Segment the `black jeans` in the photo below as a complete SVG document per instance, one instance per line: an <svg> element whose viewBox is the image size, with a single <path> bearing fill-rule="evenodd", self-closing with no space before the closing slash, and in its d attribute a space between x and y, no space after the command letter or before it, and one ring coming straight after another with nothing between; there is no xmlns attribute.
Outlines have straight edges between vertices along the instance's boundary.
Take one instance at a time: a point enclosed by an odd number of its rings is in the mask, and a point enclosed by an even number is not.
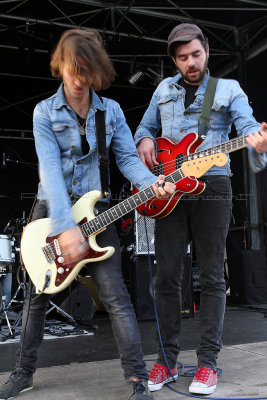
<svg viewBox="0 0 267 400"><path fill-rule="evenodd" d="M226 238L230 222L232 205L232 195L230 178L226 176L207 176L202 179L207 185L202 195L182 198L173 211L167 217L156 221L155 232L155 243L157 263L156 281L155 286L156 301L163 343L169 366L173 368L180 350L179 339L181 327L181 293L184 255L190 238L193 239L196 251L196 255L199 267L201 288L200 313L200 330L201 340L197 353L199 366L215 368L217 356L222 346L221 336L224 318L226 295L224 273L224 259ZM161 347L158 340L158 364L166 364Z"/></svg>
<svg viewBox="0 0 267 400"><path fill-rule="evenodd" d="M87 267L88 271L92 278L98 293L99 297L109 314L111 320L113 331L119 350L122 366L125 378L136 377L148 379L148 376L143 359L138 325L134 311L121 272L121 261L120 248L115 225L111 224L101 233L97 237L97 242L100 247L111 246L115 247L115 252L112 257L101 262L89 263ZM20 366L32 373L36 370L37 353L43 339L46 311L51 296L44 294L39 296L28 294L24 305L20 348L17 353L17 366L18 366L21 350L21 357ZM44 201L38 201L33 214L33 220L46 217L46 205ZM100 212L106 210L107 206L98 204L97 207Z"/></svg>

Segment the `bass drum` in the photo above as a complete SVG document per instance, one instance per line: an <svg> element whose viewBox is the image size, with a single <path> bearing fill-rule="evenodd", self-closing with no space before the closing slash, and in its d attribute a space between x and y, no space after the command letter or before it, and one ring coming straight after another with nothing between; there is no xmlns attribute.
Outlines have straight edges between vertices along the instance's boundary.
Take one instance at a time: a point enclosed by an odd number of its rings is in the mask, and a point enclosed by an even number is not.
<svg viewBox="0 0 267 400"><path fill-rule="evenodd" d="M0 266L3 266L13 264L15 259L14 255L12 252L12 247L14 243L11 238L7 235L0 235Z"/></svg>

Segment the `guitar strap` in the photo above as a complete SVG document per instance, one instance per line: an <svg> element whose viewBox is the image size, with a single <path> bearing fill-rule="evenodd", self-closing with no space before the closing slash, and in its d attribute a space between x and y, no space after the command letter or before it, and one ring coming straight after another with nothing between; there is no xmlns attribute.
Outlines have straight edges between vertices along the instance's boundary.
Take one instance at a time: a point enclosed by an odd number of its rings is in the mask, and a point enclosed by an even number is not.
<svg viewBox="0 0 267 400"><path fill-rule="evenodd" d="M105 116L105 111L100 110L98 109L95 115L96 129L97 148L98 154L98 164L100 172L100 180L101 184L102 196L107 197L109 192L109 166L110 162L109 159L109 155L106 148L106 139ZM99 97L102 103L104 102L100 96Z"/></svg>
<svg viewBox="0 0 267 400"><path fill-rule="evenodd" d="M214 99L218 78L215 78L210 76L207 85L204 97L200 119L198 125L198 135L200 139L204 141L207 135L208 130L210 125L210 120L211 110Z"/></svg>

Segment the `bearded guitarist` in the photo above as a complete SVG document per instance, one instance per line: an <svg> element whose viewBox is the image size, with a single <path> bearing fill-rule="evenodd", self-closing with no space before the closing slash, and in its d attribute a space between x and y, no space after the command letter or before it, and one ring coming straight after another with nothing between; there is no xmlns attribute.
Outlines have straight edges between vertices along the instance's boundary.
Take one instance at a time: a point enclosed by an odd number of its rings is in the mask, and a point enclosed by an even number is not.
<svg viewBox="0 0 267 400"><path fill-rule="evenodd" d="M230 163L224 167L212 167L204 177L206 188L200 196L193 199L189 197L178 203L172 212L164 218L156 220L155 233L155 240L157 264L155 293L162 338L167 360L164 356L160 344L158 344L158 359L149 376L149 387L151 391L156 391L178 374L176 364L180 348L179 337L181 326L181 293L184 255L188 244L189 238L193 238L200 272L201 293L200 314L200 344L197 350L198 368L194 378L189 388L189 393L200 394L209 394L214 392L217 383L216 360L222 345L221 336L223 325L226 296L224 273L224 253L232 206L230 175ZM180 72L175 76L164 79L155 90L150 103L135 134L135 140L141 160L152 170L157 166L155 138L161 127L163 137L168 137L178 143L188 134L192 132L199 133L199 122L205 93L210 75L207 68L209 55L208 39L197 25L184 23L174 27L168 38L168 53ZM227 141L233 122L238 135L248 135L247 141L250 146L248 150L252 168L256 172L266 167L267 135L265 131L266 123L259 124L254 118L246 96L236 80L219 79L211 106L210 121L205 140L198 150L206 149Z"/></svg>

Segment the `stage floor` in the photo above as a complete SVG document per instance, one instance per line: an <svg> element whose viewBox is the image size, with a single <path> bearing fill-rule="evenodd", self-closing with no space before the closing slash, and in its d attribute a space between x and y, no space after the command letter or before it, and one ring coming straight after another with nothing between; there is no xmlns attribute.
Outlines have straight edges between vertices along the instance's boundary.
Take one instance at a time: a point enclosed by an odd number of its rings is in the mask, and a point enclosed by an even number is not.
<svg viewBox="0 0 267 400"><path fill-rule="evenodd" d="M128 390L123 378L123 374L118 357L118 353L111 330L110 323L105 313L97 313L94 323L99 327L92 334L84 332L76 335L46 337L40 350L38 365L39 367L34 377L34 390L21 394L20 398L27 400L33 399L38 400L54 399L97 400L123 400L127 399ZM256 307L227 307L223 335L224 347L219 356L218 367L223 370L214 397L267 397L267 308L263 305ZM183 319L183 325L181 341L182 350L178 360L185 365L196 366L196 360L195 349L198 342L198 312L194 318ZM13 368L17 341L13 339L0 344L0 383L4 382L9 375L9 371ZM148 360L155 358L156 347L154 337L155 325L154 321L139 322L143 346L144 358ZM153 393L154 399L172 399L183 397L165 386L163 390ZM175 389L187 393L191 378L181 377L179 381L171 385ZM147 361L147 367L151 369L154 361Z"/></svg>

